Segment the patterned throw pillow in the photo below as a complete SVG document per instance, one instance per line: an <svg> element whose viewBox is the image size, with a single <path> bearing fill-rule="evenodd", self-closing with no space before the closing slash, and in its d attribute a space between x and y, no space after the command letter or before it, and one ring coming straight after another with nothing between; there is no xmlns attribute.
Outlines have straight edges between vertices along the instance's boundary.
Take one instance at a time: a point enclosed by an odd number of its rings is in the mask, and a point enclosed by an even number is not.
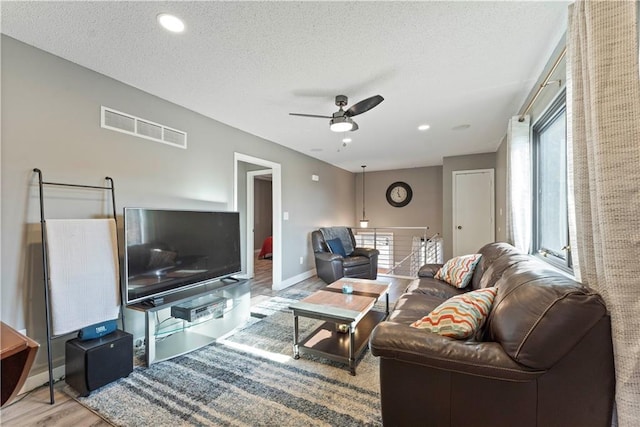
<svg viewBox="0 0 640 427"><path fill-rule="evenodd" d="M469 283L473 274L475 267L482 256L481 254L474 254L455 257L446 262L437 272L434 277L436 279L442 280L457 288L465 288Z"/></svg>
<svg viewBox="0 0 640 427"><path fill-rule="evenodd" d="M465 339L470 337L480 330L484 323L490 311L497 292L495 287L490 287L455 296L445 301L437 307L428 315L418 320L410 325L412 327L423 329L436 333L440 335L457 339Z"/></svg>

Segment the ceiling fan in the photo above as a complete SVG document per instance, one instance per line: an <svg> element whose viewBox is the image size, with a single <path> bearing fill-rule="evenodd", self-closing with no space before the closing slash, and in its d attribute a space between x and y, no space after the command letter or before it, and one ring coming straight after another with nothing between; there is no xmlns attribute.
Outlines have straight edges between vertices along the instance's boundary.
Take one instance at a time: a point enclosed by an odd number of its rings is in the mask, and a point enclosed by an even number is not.
<svg viewBox="0 0 640 427"><path fill-rule="evenodd" d="M337 95L335 99L335 103L340 109L331 116L297 113L289 113L290 115L306 117L330 119L330 129L335 132L357 131L359 127L356 122L351 119L352 117L366 112L380 104L384 99L381 95L376 95L363 100L353 105L345 111L343 108L348 104L348 98L344 95Z"/></svg>

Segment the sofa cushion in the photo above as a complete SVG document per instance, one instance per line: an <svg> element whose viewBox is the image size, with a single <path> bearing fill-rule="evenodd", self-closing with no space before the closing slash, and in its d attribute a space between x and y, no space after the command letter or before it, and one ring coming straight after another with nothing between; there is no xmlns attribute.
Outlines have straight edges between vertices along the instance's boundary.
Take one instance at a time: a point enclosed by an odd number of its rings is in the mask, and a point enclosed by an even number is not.
<svg viewBox="0 0 640 427"><path fill-rule="evenodd" d="M423 278L433 278L438 271L443 265L444 264L424 264L419 270L417 276Z"/></svg>
<svg viewBox="0 0 640 427"><path fill-rule="evenodd" d="M335 239L326 240L326 242L331 252L346 257L346 252L344 247L340 238L333 238Z"/></svg>
<svg viewBox="0 0 640 427"><path fill-rule="evenodd" d="M435 278L421 278L412 282L407 288L405 292L409 292L419 294L428 294L439 298L443 301L457 295L467 292L467 289L460 289L452 286L447 283Z"/></svg>
<svg viewBox="0 0 640 427"><path fill-rule="evenodd" d="M506 254L495 260L485 271L479 283L479 288L482 288L494 286L498 280L502 277L503 273L512 267L520 263L528 263L533 262L538 264L538 268L547 269L547 266L529 255L518 253L514 253L512 254Z"/></svg>
<svg viewBox="0 0 640 427"><path fill-rule="evenodd" d="M545 267L537 260L515 264L503 274L496 284L498 291L487 327L489 339L500 343L507 354L517 362L525 366L536 369L549 369L575 346L591 328L607 314L606 308L602 299L599 295L563 274Z"/></svg>
<svg viewBox="0 0 640 427"><path fill-rule="evenodd" d="M480 282L485 272L496 260L504 255L511 254L509 255L521 254L521 252L510 244L503 242L495 242L487 244L478 250L478 253L482 255L482 257L476 266L471 281L470 289L480 289Z"/></svg>
<svg viewBox="0 0 640 427"><path fill-rule="evenodd" d="M344 268L348 268L361 265L367 265L371 264L369 258L362 256L351 256L343 259L343 266Z"/></svg>
<svg viewBox="0 0 640 427"><path fill-rule="evenodd" d="M404 324L407 326L414 322L421 317L435 308L442 303L442 299L431 295L423 294L402 294L396 303L393 310L390 314L388 320L391 321Z"/></svg>
<svg viewBox="0 0 640 427"><path fill-rule="evenodd" d="M447 261L438 271L433 278L442 280L457 288L465 288L469 283L473 274L476 265L483 255L478 254L474 254L470 255L467 255L455 257Z"/></svg>
<svg viewBox="0 0 640 427"><path fill-rule="evenodd" d="M477 333L483 325L491 309L496 293L496 288L485 288L453 297L438 306L426 316L409 325L416 328L424 329L445 336L457 339L465 339L470 337Z"/></svg>

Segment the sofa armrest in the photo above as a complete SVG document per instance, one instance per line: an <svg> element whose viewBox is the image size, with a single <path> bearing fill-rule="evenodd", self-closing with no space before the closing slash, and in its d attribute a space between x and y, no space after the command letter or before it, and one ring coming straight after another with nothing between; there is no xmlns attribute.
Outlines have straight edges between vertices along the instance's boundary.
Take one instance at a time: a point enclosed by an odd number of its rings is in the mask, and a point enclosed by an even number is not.
<svg viewBox="0 0 640 427"><path fill-rule="evenodd" d="M418 273L418 277L433 278L437 272L443 265L444 264L425 264L419 269Z"/></svg>
<svg viewBox="0 0 640 427"><path fill-rule="evenodd" d="M379 255L379 251L377 249L369 248L356 247L353 252L351 256L363 256L369 258Z"/></svg>
<svg viewBox="0 0 640 427"><path fill-rule="evenodd" d="M342 262L343 257L341 255L328 252L319 252L314 254L317 261L318 260L324 262L329 262L338 261Z"/></svg>
<svg viewBox="0 0 640 427"><path fill-rule="evenodd" d="M524 367L518 364L507 355L499 343L491 342L472 342L456 340L423 330L390 321L379 323L370 336L370 348L373 355L378 357L394 359L416 365L456 372L464 374L518 382L530 381L544 374L545 370L535 370Z"/></svg>

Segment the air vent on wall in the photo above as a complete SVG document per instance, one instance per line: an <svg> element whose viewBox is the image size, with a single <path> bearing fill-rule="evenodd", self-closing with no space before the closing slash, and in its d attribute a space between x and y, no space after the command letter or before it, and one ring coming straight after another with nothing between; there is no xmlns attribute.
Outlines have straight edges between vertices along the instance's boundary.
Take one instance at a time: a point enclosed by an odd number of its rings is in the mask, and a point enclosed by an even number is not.
<svg viewBox="0 0 640 427"><path fill-rule="evenodd" d="M133 116L129 114L114 110L110 108L101 106L101 127L120 132L163 143L185 149L187 148L187 133L176 129L170 128L166 126Z"/></svg>

